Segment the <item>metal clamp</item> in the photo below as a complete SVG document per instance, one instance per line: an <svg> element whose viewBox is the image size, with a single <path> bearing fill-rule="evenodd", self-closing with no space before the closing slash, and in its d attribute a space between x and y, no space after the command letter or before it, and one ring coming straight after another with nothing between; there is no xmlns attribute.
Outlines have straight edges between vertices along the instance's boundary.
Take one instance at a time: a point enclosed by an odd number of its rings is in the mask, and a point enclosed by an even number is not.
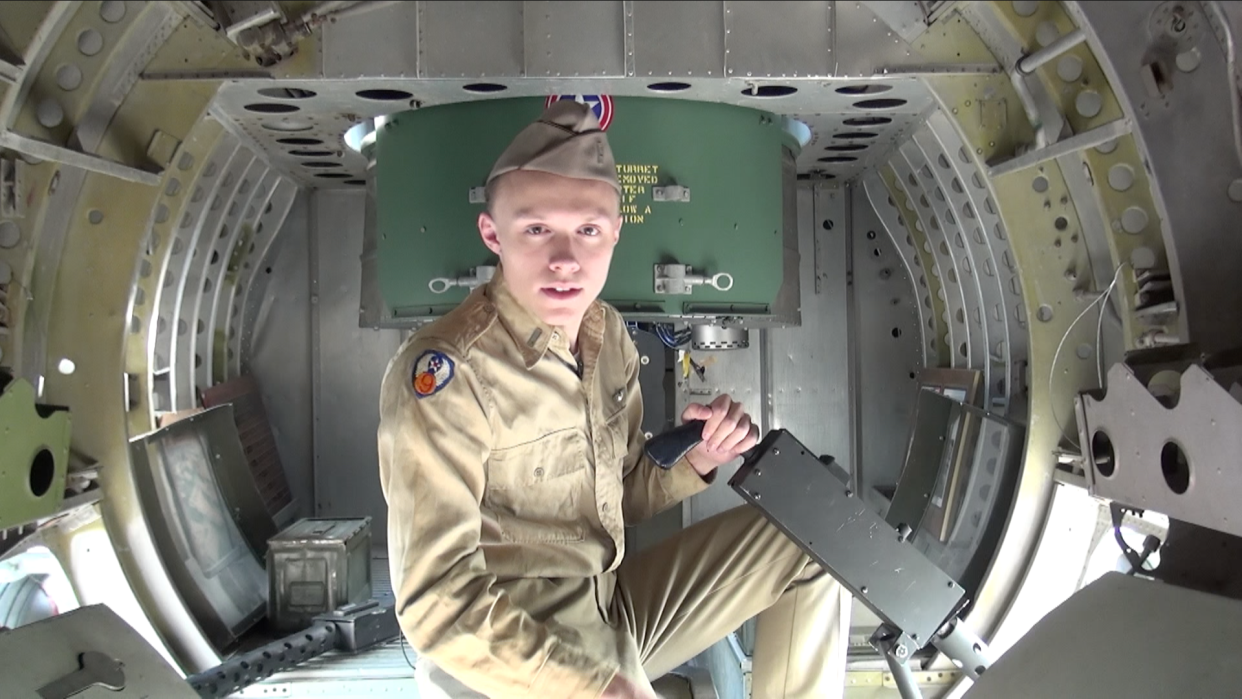
<svg viewBox="0 0 1242 699"><path fill-rule="evenodd" d="M701 285L708 285L719 291L727 291L732 288L734 281L731 274L723 272L708 276L700 274L694 274L691 266L676 264L654 265L654 290L657 294L680 295L689 295L692 291L693 287Z"/></svg>
<svg viewBox="0 0 1242 699"><path fill-rule="evenodd" d="M652 186L652 193L653 201L662 202L689 202L691 193L688 187L678 185Z"/></svg>
<svg viewBox="0 0 1242 699"><path fill-rule="evenodd" d="M490 281L494 277L496 266L480 266L475 268L470 275L453 278L433 278L428 285L431 292L437 294L442 294L454 287L463 287L471 290Z"/></svg>

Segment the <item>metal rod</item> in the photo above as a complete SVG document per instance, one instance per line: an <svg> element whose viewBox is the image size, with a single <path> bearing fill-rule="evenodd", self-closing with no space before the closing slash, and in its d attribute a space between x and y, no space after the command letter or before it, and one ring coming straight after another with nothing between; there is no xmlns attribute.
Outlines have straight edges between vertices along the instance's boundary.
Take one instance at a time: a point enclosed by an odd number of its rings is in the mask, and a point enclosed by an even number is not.
<svg viewBox="0 0 1242 699"><path fill-rule="evenodd" d="M161 173L146 171L95 155L57 145L9 131L0 134L0 148L7 148L38 159L51 161L93 172L108 175L132 182L153 186L158 186L161 180Z"/></svg>
<svg viewBox="0 0 1242 699"><path fill-rule="evenodd" d="M988 646L959 619L955 619L940 632L933 637L932 644L949 658L973 680L977 680L992 663Z"/></svg>
<svg viewBox="0 0 1242 699"><path fill-rule="evenodd" d="M923 695L915 677L906 660L898 658L894 653L890 652L884 655L902 699L922 699Z"/></svg>
<svg viewBox="0 0 1242 699"><path fill-rule="evenodd" d="M1060 37L1047 46L1019 60L1016 66L1019 72L1026 75L1030 75L1036 70L1086 39L1086 34L1082 28L1078 28Z"/></svg>
<svg viewBox="0 0 1242 699"><path fill-rule="evenodd" d="M278 672L290 669L335 648L337 629L335 623L319 622L305 630L275 641L252 651L235 656L218 666L185 678L191 687L203 698L227 697Z"/></svg>
<svg viewBox="0 0 1242 699"><path fill-rule="evenodd" d="M1084 132L1031 151L1010 159L990 168L988 173L989 177L995 177L1023 169L1082 150L1100 145L1130 132L1131 125L1128 119L1121 118Z"/></svg>

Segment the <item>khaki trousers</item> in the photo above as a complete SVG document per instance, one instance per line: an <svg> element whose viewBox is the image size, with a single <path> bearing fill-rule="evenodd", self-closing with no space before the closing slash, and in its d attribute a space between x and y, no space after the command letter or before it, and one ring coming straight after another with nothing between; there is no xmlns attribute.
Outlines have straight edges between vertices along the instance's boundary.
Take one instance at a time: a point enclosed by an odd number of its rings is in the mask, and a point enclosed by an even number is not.
<svg viewBox="0 0 1242 699"><path fill-rule="evenodd" d="M596 625L589 623L579 606L560 599L544 614L532 613L578 629L584 640L601 641L620 661L624 675L645 686L699 654L758 614L752 669L752 699L833 699L843 696L851 598L839 584L751 506L741 506L707 519L624 561L617 572L617 587L605 614L595 614ZM419 658L416 675L421 699L477 699L481 696L424 658Z"/></svg>

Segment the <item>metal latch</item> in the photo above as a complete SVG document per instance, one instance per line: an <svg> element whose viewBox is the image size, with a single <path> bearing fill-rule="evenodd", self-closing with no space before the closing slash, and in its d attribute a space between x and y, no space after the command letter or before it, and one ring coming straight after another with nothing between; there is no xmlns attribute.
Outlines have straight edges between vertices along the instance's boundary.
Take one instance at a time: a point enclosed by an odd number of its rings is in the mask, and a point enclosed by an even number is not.
<svg viewBox="0 0 1242 699"><path fill-rule="evenodd" d="M693 287L701 285L708 285L720 291L729 291L733 285L733 278L731 274L722 272L711 276L693 273L693 269L689 265L671 264L656 264L654 268L654 290L656 294L685 295L691 294Z"/></svg>
<svg viewBox="0 0 1242 699"><path fill-rule="evenodd" d="M690 188L678 185L652 186L652 195L654 201L672 202L690 202Z"/></svg>
<svg viewBox="0 0 1242 699"><path fill-rule="evenodd" d="M438 294L444 293L453 287L461 287L473 289L492 280L496 270L496 266L480 266L474 268L471 274L454 278L433 278L428 285L431 292Z"/></svg>

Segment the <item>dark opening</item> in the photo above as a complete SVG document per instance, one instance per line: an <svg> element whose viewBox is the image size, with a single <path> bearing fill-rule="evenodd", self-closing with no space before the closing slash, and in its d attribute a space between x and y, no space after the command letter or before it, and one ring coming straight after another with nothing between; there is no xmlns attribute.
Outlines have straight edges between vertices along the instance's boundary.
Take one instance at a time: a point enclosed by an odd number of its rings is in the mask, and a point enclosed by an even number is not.
<svg viewBox="0 0 1242 699"><path fill-rule="evenodd" d="M880 98L864 100L854 103L854 107L860 109L891 109L903 106L908 103L906 100L897 98Z"/></svg>
<svg viewBox="0 0 1242 699"><path fill-rule="evenodd" d="M51 451L42 448L35 456L31 464L29 474L29 486L32 494L36 497L42 497L48 492L52 484L55 472L55 461Z"/></svg>
<svg viewBox="0 0 1242 699"><path fill-rule="evenodd" d="M1105 477L1111 477L1115 471L1116 464L1114 451L1111 440L1104 431L1096 431L1092 438L1091 445L1091 455L1097 471Z"/></svg>
<svg viewBox="0 0 1242 699"><path fill-rule="evenodd" d="M277 99L305 99L315 97L317 93L313 91L299 88L283 87L259 88L258 94L265 97Z"/></svg>
<svg viewBox="0 0 1242 699"><path fill-rule="evenodd" d="M854 117L845 119L843 123L848 126L875 126L884 125L892 123L893 119L888 117L878 116L866 116L864 117Z"/></svg>
<svg viewBox="0 0 1242 699"><path fill-rule="evenodd" d="M333 168L341 166L338 162L325 161L310 161L301 163L304 166L310 168Z"/></svg>
<svg viewBox="0 0 1242 699"><path fill-rule="evenodd" d="M1068 226L1068 220L1064 217L1057 217L1054 222L1055 230L1061 231L1066 230Z"/></svg>
<svg viewBox="0 0 1242 699"><path fill-rule="evenodd" d="M494 83L474 83L463 86L464 90L475 93L493 93L503 91L508 89L506 85Z"/></svg>
<svg viewBox="0 0 1242 699"><path fill-rule="evenodd" d="M321 172L319 173L315 173L314 177L325 179L344 179L352 177L349 173L335 172Z"/></svg>
<svg viewBox="0 0 1242 699"><path fill-rule="evenodd" d="M1187 491L1190 481L1190 469L1187 457L1184 452L1177 443L1170 441L1165 444L1161 452L1161 467L1165 480L1169 487L1174 493L1183 494Z"/></svg>
<svg viewBox="0 0 1242 699"><path fill-rule="evenodd" d="M871 132L860 131L856 132L840 133L834 134L834 138L856 140L877 138L878 134Z"/></svg>
<svg viewBox="0 0 1242 699"><path fill-rule="evenodd" d="M892 337L896 339L901 337L902 333L901 329L898 327L894 327L891 331Z"/></svg>
<svg viewBox="0 0 1242 699"><path fill-rule="evenodd" d="M846 144L827 145L824 150L836 152L855 152L865 150L869 147L867 144L846 143Z"/></svg>
<svg viewBox="0 0 1242 699"><path fill-rule="evenodd" d="M840 94L852 95L875 94L886 92L892 89L891 85L872 83L862 84L845 86L837 88L836 92Z"/></svg>
<svg viewBox="0 0 1242 699"><path fill-rule="evenodd" d="M742 94L748 96L770 98L787 96L797 92L797 88L785 85L762 85L747 88L742 90Z"/></svg>
<svg viewBox="0 0 1242 699"><path fill-rule="evenodd" d="M386 89L368 89L358 91L354 94L361 98L379 101L399 101L409 99L413 96L411 93L402 90Z"/></svg>
<svg viewBox="0 0 1242 699"><path fill-rule="evenodd" d="M344 181L344 184L351 185L361 186L366 184L366 181L361 179L350 179Z"/></svg>
<svg viewBox="0 0 1242 699"><path fill-rule="evenodd" d="M306 137L289 137L277 139L278 143L286 145L295 145L299 146L310 145L319 145L324 143L321 139Z"/></svg>
<svg viewBox="0 0 1242 699"><path fill-rule="evenodd" d="M287 113L295 112L301 109L297 106L292 104L282 103L253 103L244 105L244 109L251 112L272 114Z"/></svg>
<svg viewBox="0 0 1242 699"><path fill-rule="evenodd" d="M290 155L302 157L330 157L336 154L333 151L325 150L296 149L288 151Z"/></svg>
<svg viewBox="0 0 1242 699"><path fill-rule="evenodd" d="M827 163L845 163L857 161L857 158L852 156L827 156L818 158L818 162Z"/></svg>
<svg viewBox="0 0 1242 699"><path fill-rule="evenodd" d="M691 85L683 82L670 81L666 82L659 82L650 84L646 87L650 90L657 92L677 92L689 89Z"/></svg>

